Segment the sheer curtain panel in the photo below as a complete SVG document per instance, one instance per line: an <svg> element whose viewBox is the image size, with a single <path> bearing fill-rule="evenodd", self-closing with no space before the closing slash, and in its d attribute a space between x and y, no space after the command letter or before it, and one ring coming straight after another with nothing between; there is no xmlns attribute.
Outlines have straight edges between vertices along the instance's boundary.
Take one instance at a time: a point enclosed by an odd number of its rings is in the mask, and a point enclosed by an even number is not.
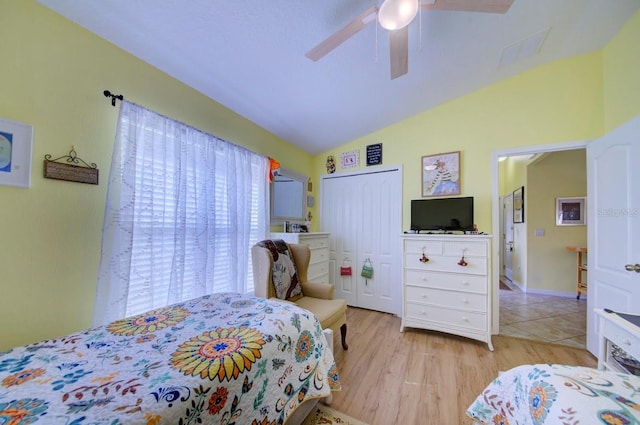
<svg viewBox="0 0 640 425"><path fill-rule="evenodd" d="M110 173L102 239L102 256L99 271L94 318L94 325L100 325L121 318L214 292L229 291L245 293L253 291L250 247L268 235L269 189L268 185L269 163L267 158L124 100L121 105Z"/></svg>

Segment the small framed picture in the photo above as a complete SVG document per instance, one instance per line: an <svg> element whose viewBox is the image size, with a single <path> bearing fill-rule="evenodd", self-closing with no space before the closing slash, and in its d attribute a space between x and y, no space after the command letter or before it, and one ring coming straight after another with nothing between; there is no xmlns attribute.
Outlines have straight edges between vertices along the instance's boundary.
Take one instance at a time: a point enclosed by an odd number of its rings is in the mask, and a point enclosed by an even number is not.
<svg viewBox="0 0 640 425"><path fill-rule="evenodd" d="M448 196L460 194L460 151L444 153L434 155L424 156L421 158L422 180L422 197L437 196Z"/></svg>
<svg viewBox="0 0 640 425"><path fill-rule="evenodd" d="M513 191L513 223L524 223L524 186L521 187Z"/></svg>
<svg viewBox="0 0 640 425"><path fill-rule="evenodd" d="M25 188L30 187L33 127L29 125L4 119L0 119L0 184Z"/></svg>
<svg viewBox="0 0 640 425"><path fill-rule="evenodd" d="M359 150L356 150L347 152L341 154L341 164L342 168L351 168L359 166Z"/></svg>
<svg viewBox="0 0 640 425"><path fill-rule="evenodd" d="M556 226L586 226L586 197L558 197L556 200Z"/></svg>

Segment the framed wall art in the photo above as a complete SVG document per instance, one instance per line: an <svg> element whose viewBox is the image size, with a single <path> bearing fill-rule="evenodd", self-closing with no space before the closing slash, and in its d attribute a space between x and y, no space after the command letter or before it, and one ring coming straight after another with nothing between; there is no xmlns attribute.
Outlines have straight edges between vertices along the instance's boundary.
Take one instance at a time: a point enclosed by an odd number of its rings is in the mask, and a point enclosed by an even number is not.
<svg viewBox="0 0 640 425"><path fill-rule="evenodd" d="M356 150L347 152L341 154L341 164L342 168L351 168L359 166L359 150Z"/></svg>
<svg viewBox="0 0 640 425"><path fill-rule="evenodd" d="M437 196L448 196L460 194L460 151L444 153L434 155L424 156L421 158L422 180L422 197Z"/></svg>
<svg viewBox="0 0 640 425"><path fill-rule="evenodd" d="M513 223L524 223L524 186L523 186L513 191Z"/></svg>
<svg viewBox="0 0 640 425"><path fill-rule="evenodd" d="M31 125L21 123L0 118L0 184L26 188L30 187L32 146L33 128Z"/></svg>
<svg viewBox="0 0 640 425"><path fill-rule="evenodd" d="M556 200L556 226L586 226L586 197L558 197Z"/></svg>

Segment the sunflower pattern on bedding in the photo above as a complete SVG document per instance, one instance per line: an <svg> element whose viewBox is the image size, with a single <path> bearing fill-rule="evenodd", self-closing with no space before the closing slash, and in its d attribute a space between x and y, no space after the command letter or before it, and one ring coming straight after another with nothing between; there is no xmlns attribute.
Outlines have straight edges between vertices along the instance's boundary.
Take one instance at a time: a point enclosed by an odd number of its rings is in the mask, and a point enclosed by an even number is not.
<svg viewBox="0 0 640 425"><path fill-rule="evenodd" d="M25 425L34 423L76 425L172 424L282 424L303 401L330 395L331 390L340 390L337 370L330 350L317 320L312 314L292 304L230 293L210 295L113 322L107 325L62 337L8 350L0 354L0 424Z"/></svg>
<svg viewBox="0 0 640 425"><path fill-rule="evenodd" d="M585 367L550 364L521 365L503 373L485 388L467 410L467 415L473 418L476 424L532 425L549 424L565 424L569 425L586 424L640 425L640 377Z"/></svg>

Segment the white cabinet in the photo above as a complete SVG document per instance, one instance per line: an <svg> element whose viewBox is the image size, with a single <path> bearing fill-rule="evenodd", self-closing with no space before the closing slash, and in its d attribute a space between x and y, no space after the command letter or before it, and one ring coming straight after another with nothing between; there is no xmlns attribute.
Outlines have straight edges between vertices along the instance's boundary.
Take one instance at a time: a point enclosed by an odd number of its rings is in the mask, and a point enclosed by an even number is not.
<svg viewBox="0 0 640 425"><path fill-rule="evenodd" d="M640 327L613 312L609 313L601 309L595 309L599 324L599 337L598 368L602 370L612 370L618 372L635 374L636 375L640 374ZM636 322L640 322L639 316L631 316Z"/></svg>
<svg viewBox="0 0 640 425"><path fill-rule="evenodd" d="M317 232L312 232L308 233L271 233L271 239L281 239L288 243L292 243L306 245L310 248L311 255L308 270L308 280L312 282L325 283L329 283L329 233Z"/></svg>
<svg viewBox="0 0 640 425"><path fill-rule="evenodd" d="M486 342L492 352L490 317L491 283L491 235L439 235L412 234L403 236L403 295L401 332L406 327L429 329L454 334Z"/></svg>

